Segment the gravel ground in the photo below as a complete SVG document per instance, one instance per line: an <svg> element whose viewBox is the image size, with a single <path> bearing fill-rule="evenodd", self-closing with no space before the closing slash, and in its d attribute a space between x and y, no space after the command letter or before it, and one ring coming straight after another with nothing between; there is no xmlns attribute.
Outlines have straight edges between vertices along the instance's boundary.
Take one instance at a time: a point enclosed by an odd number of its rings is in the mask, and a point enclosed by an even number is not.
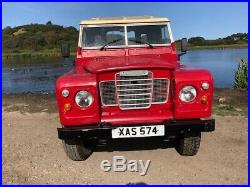
<svg viewBox="0 0 250 187"><path fill-rule="evenodd" d="M215 132L202 134L202 140L200 149L197 155L192 157L184 157L179 155L173 148L135 151L94 152L88 160L81 162L74 162L68 159L64 152L61 142L57 137L56 127L60 125L57 113L39 112L26 112L12 111L6 112L7 108L3 106L2 147L3 152L2 155L2 179L4 184L102 184L117 183L122 184L135 183L158 184L228 184L247 184L248 160L248 141L247 137L248 133L247 118L242 116L215 116L217 126ZM100 169L100 164L102 160L112 160L112 156L124 156L128 159L143 160L152 160L147 175L141 176L136 172L105 172Z"/></svg>

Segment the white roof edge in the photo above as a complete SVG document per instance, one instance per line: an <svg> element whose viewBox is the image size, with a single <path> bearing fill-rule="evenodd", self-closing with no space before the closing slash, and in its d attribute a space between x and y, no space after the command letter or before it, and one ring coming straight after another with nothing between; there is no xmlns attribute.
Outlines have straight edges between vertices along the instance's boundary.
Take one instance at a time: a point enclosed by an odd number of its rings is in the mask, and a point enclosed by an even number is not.
<svg viewBox="0 0 250 187"><path fill-rule="evenodd" d="M107 24L121 24L138 23L146 23L163 22L167 22L171 21L169 19L165 17L161 17L145 16L142 16L138 17L122 17L104 18L94 18L86 20L82 20L80 23L80 25L90 25Z"/></svg>

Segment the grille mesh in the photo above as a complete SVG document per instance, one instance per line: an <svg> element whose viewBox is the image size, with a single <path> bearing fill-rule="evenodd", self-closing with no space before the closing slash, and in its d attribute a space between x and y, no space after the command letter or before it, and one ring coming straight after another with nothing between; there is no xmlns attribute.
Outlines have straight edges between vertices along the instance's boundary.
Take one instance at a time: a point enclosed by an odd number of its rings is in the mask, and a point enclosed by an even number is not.
<svg viewBox="0 0 250 187"><path fill-rule="evenodd" d="M167 79L154 79L153 86L153 95L152 102L161 103L161 102L165 102L167 99L167 92L168 84Z"/></svg>
<svg viewBox="0 0 250 187"><path fill-rule="evenodd" d="M118 103L121 109L133 109L146 108L150 107L152 98L153 81L151 72L147 72L149 73L147 75L129 76L121 76L118 72L116 75L116 82Z"/></svg>
<svg viewBox="0 0 250 187"><path fill-rule="evenodd" d="M120 76L118 72L116 75L116 81L110 81L100 82L100 92L101 96L102 104L106 106L119 105L120 108L124 110L132 109L149 108L151 104L158 103L163 103L167 101L168 89L168 83L169 85L168 79L164 78L157 79L153 79L153 75L150 71L148 75L134 76Z"/></svg>
<svg viewBox="0 0 250 187"><path fill-rule="evenodd" d="M100 88L101 98L103 105L116 105L117 101L116 103L116 96L115 81L107 81L103 82L100 82Z"/></svg>

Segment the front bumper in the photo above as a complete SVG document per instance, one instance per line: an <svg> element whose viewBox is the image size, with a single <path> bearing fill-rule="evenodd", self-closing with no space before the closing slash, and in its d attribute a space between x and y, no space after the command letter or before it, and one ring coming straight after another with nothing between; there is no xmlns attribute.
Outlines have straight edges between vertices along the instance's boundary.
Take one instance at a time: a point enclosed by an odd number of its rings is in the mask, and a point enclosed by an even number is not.
<svg viewBox="0 0 250 187"><path fill-rule="evenodd" d="M58 134L58 138L61 139L74 139L78 138L87 140L94 139L112 139L111 134L112 129L119 127L120 126L111 126L107 123L100 123L100 124L92 126L71 127L57 128ZM210 132L215 130L215 120L213 119L209 119L207 120L176 120L166 121L165 123L161 124L149 124L152 125L165 125L165 138L172 136L177 136L183 134L197 132ZM142 124L138 125L134 125L137 126L142 126ZM122 125L123 127L127 125Z"/></svg>

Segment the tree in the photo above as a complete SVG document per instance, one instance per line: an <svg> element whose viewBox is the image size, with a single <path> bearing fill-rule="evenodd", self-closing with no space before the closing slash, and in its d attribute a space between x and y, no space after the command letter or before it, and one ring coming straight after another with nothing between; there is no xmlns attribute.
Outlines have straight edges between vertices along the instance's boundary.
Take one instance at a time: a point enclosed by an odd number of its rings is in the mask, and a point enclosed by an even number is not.
<svg viewBox="0 0 250 187"><path fill-rule="evenodd" d="M189 43L194 45L198 45L198 46L206 44L205 43L205 39L202 37L193 37L189 39L188 42Z"/></svg>
<svg viewBox="0 0 250 187"><path fill-rule="evenodd" d="M2 33L4 34L2 35L6 34L7 35L12 33L12 28L9 26L8 26L4 28Z"/></svg>
<svg viewBox="0 0 250 187"><path fill-rule="evenodd" d="M52 46L56 46L57 42L58 35L54 32L53 31L49 31L49 32L44 33L44 35L43 35L45 40L47 44Z"/></svg>
<svg viewBox="0 0 250 187"><path fill-rule="evenodd" d="M53 22L49 21L45 24L48 25L52 25L52 23Z"/></svg>

